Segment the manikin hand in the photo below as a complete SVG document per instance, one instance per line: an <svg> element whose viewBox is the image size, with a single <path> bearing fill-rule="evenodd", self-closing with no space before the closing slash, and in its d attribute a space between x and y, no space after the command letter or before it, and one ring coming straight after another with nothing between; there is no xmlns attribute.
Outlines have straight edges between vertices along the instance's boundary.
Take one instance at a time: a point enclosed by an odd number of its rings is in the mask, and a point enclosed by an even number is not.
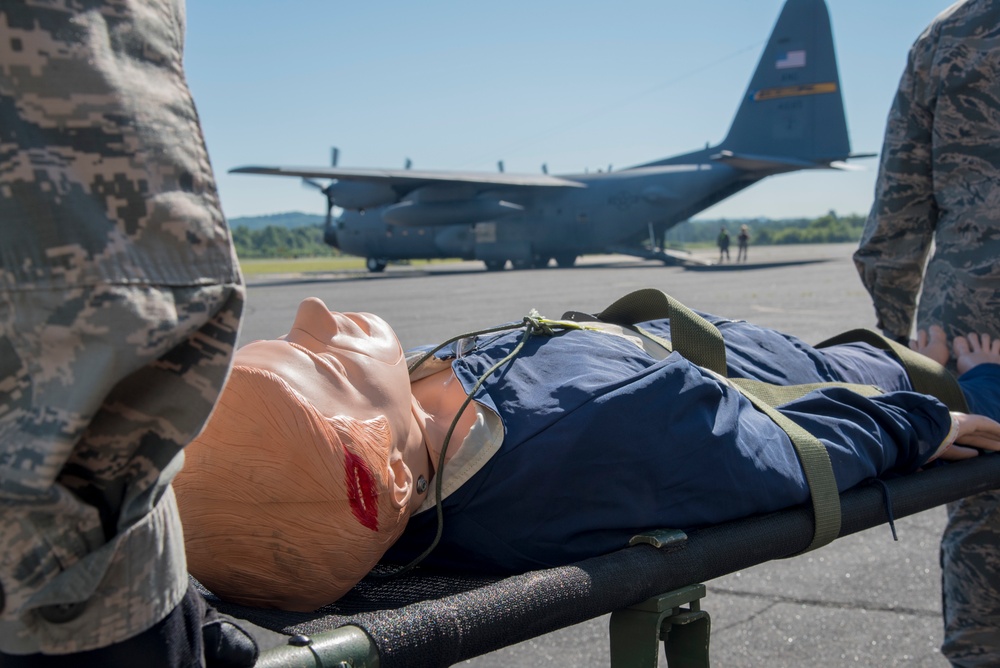
<svg viewBox="0 0 1000 668"><path fill-rule="evenodd" d="M958 460L971 458L980 454L975 448L993 451L1000 451L1000 423L981 415L951 412L953 423L950 442L931 459Z"/></svg>

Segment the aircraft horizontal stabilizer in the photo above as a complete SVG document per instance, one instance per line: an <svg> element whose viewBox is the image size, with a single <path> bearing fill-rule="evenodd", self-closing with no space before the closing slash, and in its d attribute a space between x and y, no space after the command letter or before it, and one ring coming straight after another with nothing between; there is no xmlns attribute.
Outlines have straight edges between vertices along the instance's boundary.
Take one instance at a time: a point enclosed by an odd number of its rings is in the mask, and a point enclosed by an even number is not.
<svg viewBox="0 0 1000 668"><path fill-rule="evenodd" d="M829 168L845 171L865 171L865 167L861 166L862 165L851 164L844 161L834 161L829 164Z"/></svg>
<svg viewBox="0 0 1000 668"><path fill-rule="evenodd" d="M750 172L765 172L772 174L807 169L843 168L834 164L846 165L841 161L815 162L798 158L783 156L772 156L736 153L728 150L723 150L709 157L714 161L720 162L739 170Z"/></svg>
<svg viewBox="0 0 1000 668"><path fill-rule="evenodd" d="M576 181L543 174L536 175L530 174L417 170L344 168L328 167L299 167L246 166L230 169L229 173L240 173L372 182L378 182L393 186L402 186L412 188L435 184L467 184L504 187L562 187L585 188L586 184Z"/></svg>

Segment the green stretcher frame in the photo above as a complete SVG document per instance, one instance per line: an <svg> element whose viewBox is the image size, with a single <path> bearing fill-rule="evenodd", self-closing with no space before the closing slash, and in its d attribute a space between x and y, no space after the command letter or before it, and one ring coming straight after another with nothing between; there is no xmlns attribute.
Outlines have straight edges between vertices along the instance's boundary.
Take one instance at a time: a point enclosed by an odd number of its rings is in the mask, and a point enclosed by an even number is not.
<svg viewBox="0 0 1000 668"><path fill-rule="evenodd" d="M797 556L811 543L815 519L809 505L765 515L735 521L688 533L667 531L636 537L631 547L568 567L513 576L476 590L413 604L373 616L358 615L358 621L305 636L289 633L282 644L265 649L256 665L261 668L336 667L446 666L612 612L609 652L613 668L656 667L660 641L664 643L669 668L708 668L711 623L703 602L708 580L770 560ZM885 481L884 486L865 483L840 495L842 518L839 537L884 524L890 520L886 499L890 499L892 516L899 519L972 494L1000 488L1000 454L989 454L970 460L955 462ZM585 574L588 586L575 588L567 584L567 575ZM386 618L416 620L405 625L384 626ZM538 599L538 604L525 611L524 599ZM419 632L429 625L431 633Z"/></svg>

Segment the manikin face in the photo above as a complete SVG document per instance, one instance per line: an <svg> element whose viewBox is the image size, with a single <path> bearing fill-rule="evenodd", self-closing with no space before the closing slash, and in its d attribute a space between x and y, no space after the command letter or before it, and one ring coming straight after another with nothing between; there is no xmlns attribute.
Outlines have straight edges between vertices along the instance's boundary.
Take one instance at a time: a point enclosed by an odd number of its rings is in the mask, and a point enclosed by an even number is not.
<svg viewBox="0 0 1000 668"><path fill-rule="evenodd" d="M410 510L423 502L413 484L419 475L429 476L428 456L417 420L403 351L392 329L379 318L369 314L331 313L319 299L307 299L301 304L289 333L281 339L252 342L236 353L232 375L204 432L186 449L187 463L175 481L191 572L222 597L253 605L273 605L290 610L311 610L339 598L370 570L405 526Z"/></svg>
<svg viewBox="0 0 1000 668"><path fill-rule="evenodd" d="M235 364L270 370L284 379L325 416L348 415L361 421L383 415L387 418L395 439L405 437L412 424L411 395L403 351L395 334L386 322L372 314L331 312L318 298L308 298L301 303L289 333L280 339L257 341L247 345L236 354Z"/></svg>

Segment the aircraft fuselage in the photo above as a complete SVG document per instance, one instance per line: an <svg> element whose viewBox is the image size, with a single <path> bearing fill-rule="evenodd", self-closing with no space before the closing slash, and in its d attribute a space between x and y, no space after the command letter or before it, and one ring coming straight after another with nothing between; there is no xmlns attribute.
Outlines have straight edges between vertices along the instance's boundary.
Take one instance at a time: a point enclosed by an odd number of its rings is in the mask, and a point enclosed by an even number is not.
<svg viewBox="0 0 1000 668"><path fill-rule="evenodd" d="M474 200L464 200L470 219L460 223L436 223L435 211L447 211L453 218L461 212L446 199L414 200L408 208L409 220L426 224L398 224L400 218L385 214L389 206L363 211L345 211L334 221L337 246L345 252L384 260L455 257L482 260L495 267L508 259L516 266L542 266L554 257L562 266L581 254L606 252L616 247L633 246L650 235L650 225L659 236L666 229L755 181L726 165L705 160L613 171L564 176L586 187L531 191L497 189L479 193ZM488 213L502 203L510 206L496 218L476 219L476 208Z"/></svg>

